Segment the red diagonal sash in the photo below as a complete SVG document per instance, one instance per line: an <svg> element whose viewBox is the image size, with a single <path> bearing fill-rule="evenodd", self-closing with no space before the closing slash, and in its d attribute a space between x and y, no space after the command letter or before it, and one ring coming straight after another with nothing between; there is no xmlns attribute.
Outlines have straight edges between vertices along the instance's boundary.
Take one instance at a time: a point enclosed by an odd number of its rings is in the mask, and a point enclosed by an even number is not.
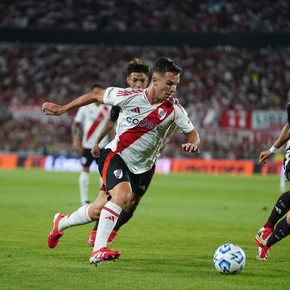
<svg viewBox="0 0 290 290"><path fill-rule="evenodd" d="M91 126L87 133L86 137L86 141L91 137L97 127L98 127L100 123L103 119L105 117L104 112L105 111L101 111L99 114L98 118L97 118ZM107 111L109 109L106 107L105 106L103 110Z"/></svg>
<svg viewBox="0 0 290 290"><path fill-rule="evenodd" d="M174 109L173 105L170 101L165 101L142 120L139 124L132 128L128 130L119 136L119 141L117 147L116 152L121 152L143 136L145 134L152 130L157 126L161 124L166 118L170 116L170 115ZM144 122L145 119L147 119L147 125L150 123L153 126L141 126L142 122ZM164 110L166 113L166 115L160 118L160 109Z"/></svg>

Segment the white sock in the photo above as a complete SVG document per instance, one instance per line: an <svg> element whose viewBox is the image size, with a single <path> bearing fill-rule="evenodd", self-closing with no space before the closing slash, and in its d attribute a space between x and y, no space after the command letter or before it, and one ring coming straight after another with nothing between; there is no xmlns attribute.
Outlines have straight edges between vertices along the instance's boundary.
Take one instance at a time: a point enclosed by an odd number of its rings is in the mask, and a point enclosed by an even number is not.
<svg viewBox="0 0 290 290"><path fill-rule="evenodd" d="M79 180L79 184L80 196L81 204L85 204L89 199L88 198L88 193L89 185L90 173L83 171L80 173Z"/></svg>
<svg viewBox="0 0 290 290"><path fill-rule="evenodd" d="M58 231L62 231L70 227L86 224L92 222L92 219L89 217L88 210L91 205L84 205L77 210L71 214L66 216L60 220L58 227Z"/></svg>
<svg viewBox="0 0 290 290"><path fill-rule="evenodd" d="M120 213L121 213L122 208L120 207L116 204L110 201L108 201L103 208L101 212L98 225L97 234L95 242L93 251L94 251L107 246L107 242L108 238L116 223Z"/></svg>

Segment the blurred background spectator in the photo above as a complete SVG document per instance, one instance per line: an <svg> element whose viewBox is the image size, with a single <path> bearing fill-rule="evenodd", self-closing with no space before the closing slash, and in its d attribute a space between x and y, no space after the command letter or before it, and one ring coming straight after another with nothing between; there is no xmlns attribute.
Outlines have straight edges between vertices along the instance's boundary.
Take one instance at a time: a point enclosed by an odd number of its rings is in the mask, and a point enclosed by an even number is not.
<svg viewBox="0 0 290 290"><path fill-rule="evenodd" d="M47 100L63 103L88 91L96 81L106 86L112 85L123 86L125 77L122 73L128 61L136 55L151 64L158 56L167 56L175 60L183 69L182 77L176 96L189 113L190 117L201 134L202 144L201 158L256 159L261 149L271 145L281 127L256 130L247 126L238 128L223 123L226 115L233 111L241 117L260 110L283 111L285 119L280 120L281 125L286 119L285 109L290 97L290 46L278 47L269 46L259 47L236 47L229 45L222 45L215 47L194 47L185 45L173 46L123 46L98 44L90 45L27 43L16 43L0 42L0 135L1 139L0 152L18 152L23 155L32 154L56 154L74 155L71 149L70 125L75 111L56 119L41 115L40 105ZM0 28L75 29L82 30L129 31L162 31L177 32L181 31L212 32L290 32L290 8L289 1L225 1L146 1L146 7L142 1L135 0L109 1L37 1L27 0L11 2L4 0L0 4ZM178 134L168 145L163 153L165 157L187 157L179 148L181 134Z"/></svg>
<svg viewBox="0 0 290 290"><path fill-rule="evenodd" d="M265 32L290 31L289 0L278 0L274 1L268 0L259 1L243 0L236 1L230 0L203 0L161 1L149 0L145 2L140 0L65 0L61 1L53 0L46 1L28 0L1 0L0 7L0 25L4 27L33 28L44 29L51 28L55 29L64 28L68 29L91 30L100 29L108 31L142 31L147 30L162 31L166 30L179 32L181 31L220 32L243 31L247 32L260 31Z"/></svg>

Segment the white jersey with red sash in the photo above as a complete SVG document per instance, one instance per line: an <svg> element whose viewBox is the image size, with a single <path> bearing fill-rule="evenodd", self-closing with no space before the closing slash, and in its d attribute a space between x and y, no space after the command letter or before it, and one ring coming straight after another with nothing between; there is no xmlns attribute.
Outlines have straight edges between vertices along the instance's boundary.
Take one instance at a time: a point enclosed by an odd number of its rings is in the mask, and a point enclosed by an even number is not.
<svg viewBox="0 0 290 290"><path fill-rule="evenodd" d="M162 146L164 137L169 127L174 121L182 132L188 133L195 128L183 108L175 98L171 98L158 104L151 105L146 96L144 89L136 89L111 87L106 89L104 97L104 103L110 105L116 105L120 106L122 111L120 123L114 139L106 147L120 155L127 165L131 172L138 174L150 170L156 161L157 157Z"/></svg>
<svg viewBox="0 0 290 290"><path fill-rule="evenodd" d="M103 129L110 116L110 107L105 105L97 105L94 103L89 105L81 107L78 111L76 115L74 120L82 125L83 132L82 145L85 148L90 149L94 147L96 139L100 133ZM108 143L109 139L107 135L100 143L100 148L104 148Z"/></svg>

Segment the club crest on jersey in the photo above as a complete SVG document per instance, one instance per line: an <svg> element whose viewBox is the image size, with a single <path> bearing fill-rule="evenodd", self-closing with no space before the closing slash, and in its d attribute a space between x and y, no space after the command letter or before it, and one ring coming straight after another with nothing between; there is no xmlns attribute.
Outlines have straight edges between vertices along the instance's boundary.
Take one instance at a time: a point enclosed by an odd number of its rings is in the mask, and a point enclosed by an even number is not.
<svg viewBox="0 0 290 290"><path fill-rule="evenodd" d="M118 169L113 172L115 176L117 179L121 179L123 176L123 170L122 169Z"/></svg>
<svg viewBox="0 0 290 290"><path fill-rule="evenodd" d="M162 120L165 118L167 111L161 108L159 108L158 111L158 117L161 121Z"/></svg>

